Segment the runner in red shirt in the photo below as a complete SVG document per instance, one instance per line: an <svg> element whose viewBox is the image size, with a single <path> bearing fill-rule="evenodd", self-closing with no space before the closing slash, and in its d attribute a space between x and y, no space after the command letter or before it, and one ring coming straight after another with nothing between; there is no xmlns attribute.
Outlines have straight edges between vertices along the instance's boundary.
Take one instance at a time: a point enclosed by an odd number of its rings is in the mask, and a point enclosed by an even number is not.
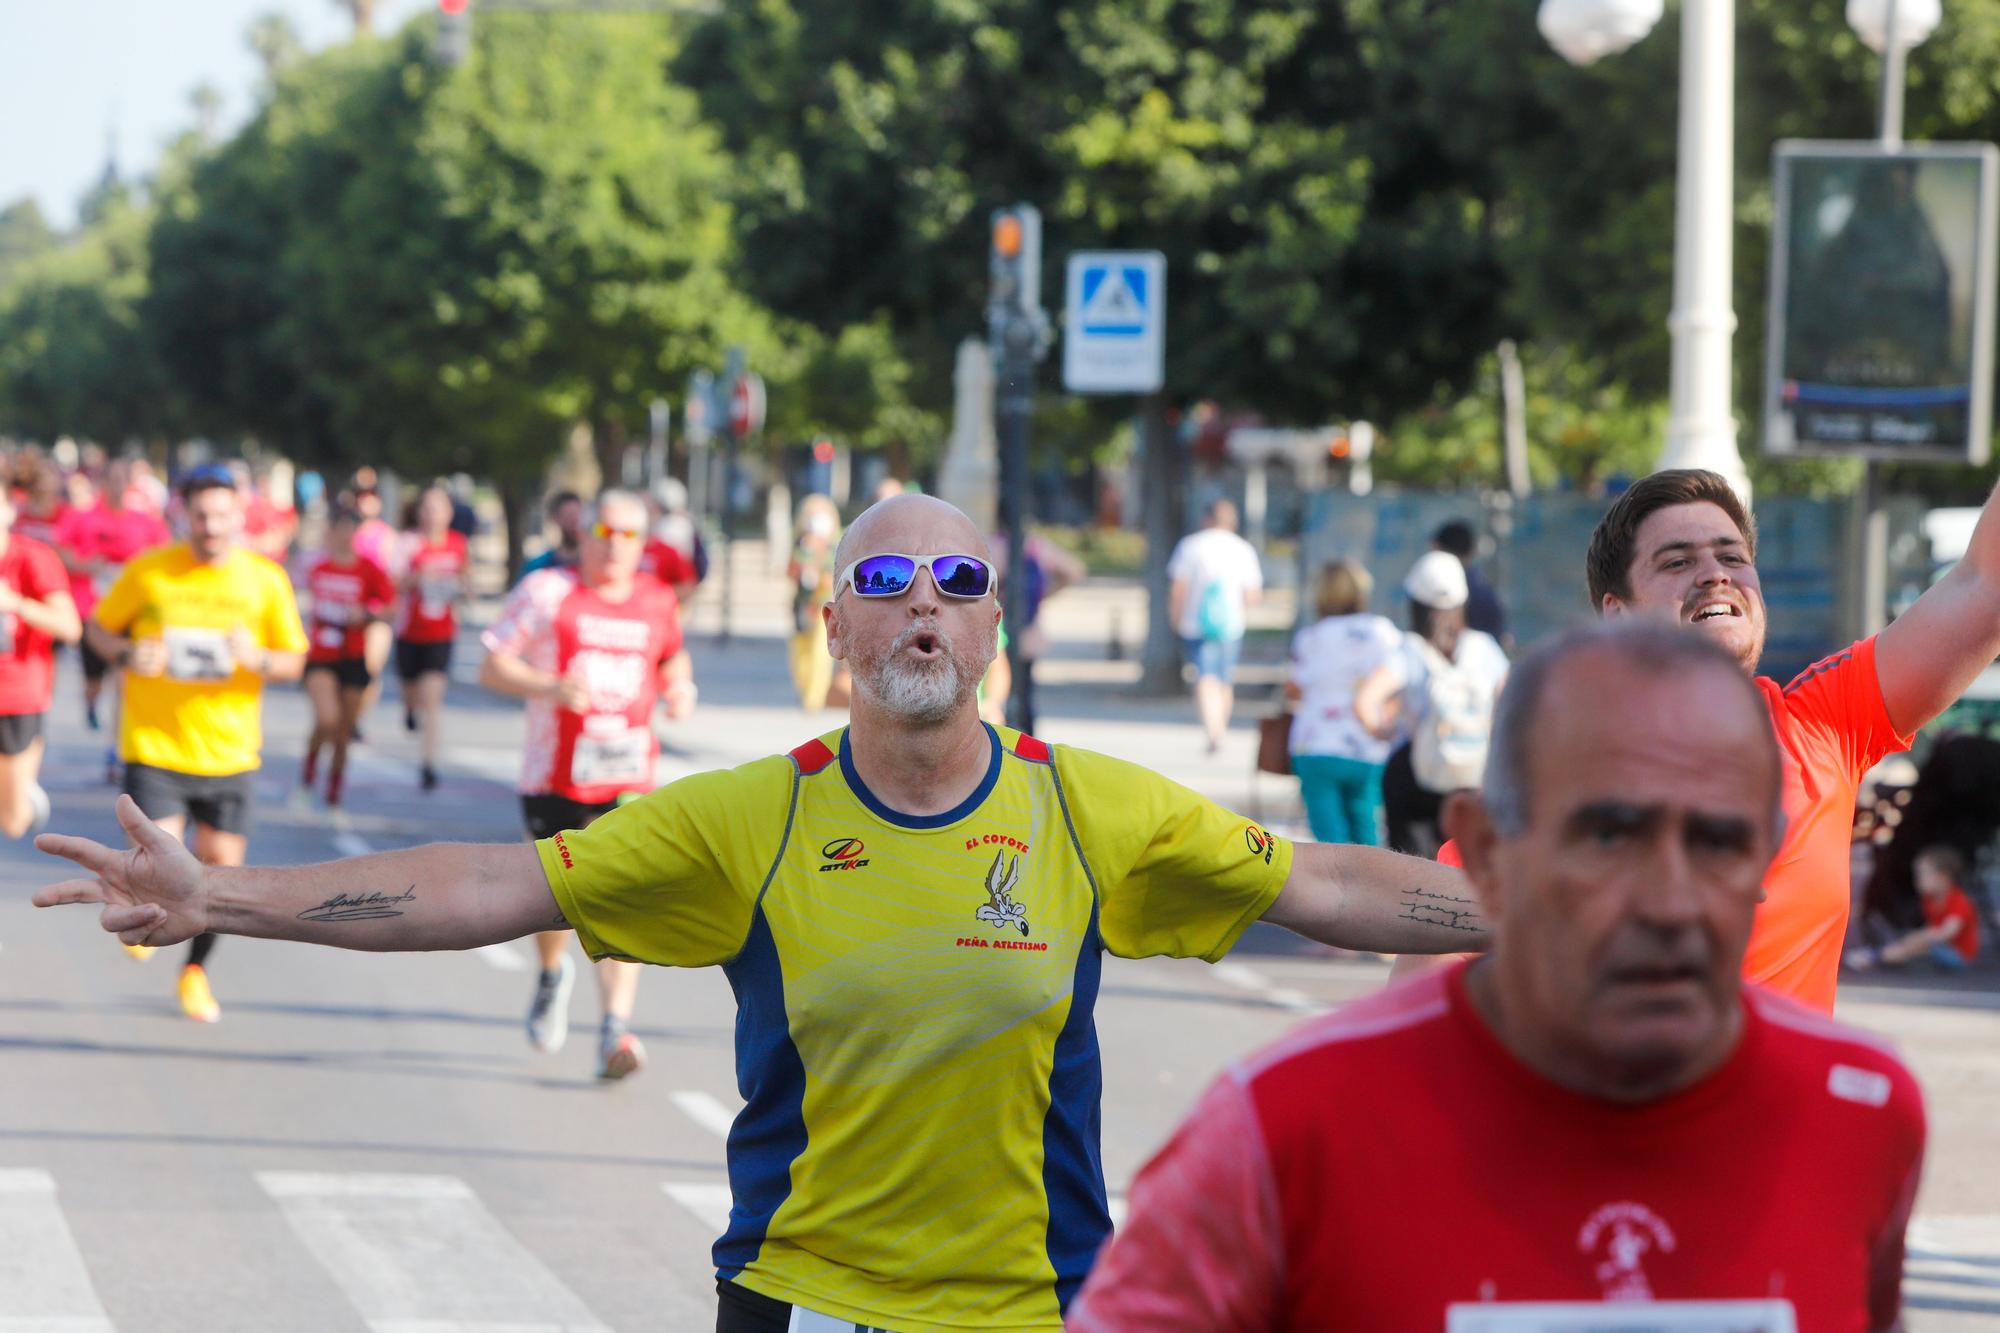
<svg viewBox="0 0 2000 1333"><path fill-rule="evenodd" d="M51 547L14 531L15 509L11 501L0 499L0 832L15 839L42 829L49 818L49 799L37 780L43 752L43 716L49 708L53 687L53 643L77 643L83 631L62 565Z"/></svg>
<svg viewBox="0 0 2000 1333"><path fill-rule="evenodd" d="M57 531L68 510L64 478L54 463L45 459L32 459L25 475L24 500L18 509L12 530L15 534L54 548L58 544Z"/></svg>
<svg viewBox="0 0 2000 1333"><path fill-rule="evenodd" d="M642 553L639 571L672 588L683 606L692 595L700 581L692 561L677 548L665 540L655 537L648 540Z"/></svg>
<svg viewBox="0 0 2000 1333"><path fill-rule="evenodd" d="M627 491L606 491L584 517L577 569L545 569L527 575L510 596L501 616L482 638L488 653L480 678L488 688L527 700L528 722L520 787L524 821L531 842L585 826L626 799L654 789L658 746L650 723L656 702L663 698L669 718L685 717L697 695L682 637L677 598L673 589L638 570L647 517L643 500ZM644 1050L629 1028L639 965L607 959L597 969L603 1012L598 1075L614 1080L642 1067ZM542 970L528 1019L530 1040L543 1051L557 1050L566 1040L568 1000L574 974L567 952L569 931L538 934Z"/></svg>
<svg viewBox="0 0 2000 1333"><path fill-rule="evenodd" d="M1849 911L1849 845L1856 795L1862 775L1955 700L2000 652L2000 517L1990 496L1962 561L1887 628L1807 669L1785 686L1758 677L1784 758L1786 838L1770 869L1745 962L1745 976L1830 1013ZM1721 476L1696 469L1655 473L1625 491L1597 527L1587 559L1591 598L1604 616L1636 615L1672 619L1722 644L1753 676L1766 639L1765 609L1755 563L1755 522ZM1398 963L1398 977L1422 966Z"/></svg>
<svg viewBox="0 0 2000 1333"><path fill-rule="evenodd" d="M396 631L396 664L406 706L406 727L421 731L421 786L428 791L436 787L443 707L455 634L457 606L465 596L469 562L466 538L449 527L453 509L448 490L439 482L426 486L412 506L411 531L405 535L399 560L401 602Z"/></svg>
<svg viewBox="0 0 2000 1333"><path fill-rule="evenodd" d="M127 563L143 552L173 540L165 522L154 512L130 504L130 497L145 494L132 483L132 462L120 458L107 464L101 498L93 508L73 507L57 529L57 549L64 554L72 576L71 588L80 616L88 617L102 595L115 582ZM100 728L99 704L108 665L86 640L81 645L86 723L93 731ZM107 749L107 781L120 780L115 749ZM118 731L115 715L112 732Z"/></svg>
<svg viewBox="0 0 2000 1333"><path fill-rule="evenodd" d="M1535 650L1502 694L1483 797L1456 797L1447 813L1495 938L1488 957L1394 987L1302 1029L1226 1073L1132 1188L1130 1219L1102 1255L1068 1317L1072 1330L1604 1330L1747 1330L1849 1333L1898 1328L1904 1233L1919 1179L1925 1125L1913 1077L1880 1043L1739 979L1765 866L1777 849L1783 773L1765 709L1727 652L1675 628L1641 625L1588 629Z"/></svg>
<svg viewBox="0 0 2000 1333"><path fill-rule="evenodd" d="M304 682L316 716L303 761L302 782L309 789L315 782L321 747L331 745L326 798L328 806L339 806L342 798L347 752L372 674L365 654L369 627L387 616L395 602L395 586L386 572L354 551L354 539L362 517L353 507L340 506L330 516L324 553L313 562L304 579L311 606L307 627L309 646Z"/></svg>

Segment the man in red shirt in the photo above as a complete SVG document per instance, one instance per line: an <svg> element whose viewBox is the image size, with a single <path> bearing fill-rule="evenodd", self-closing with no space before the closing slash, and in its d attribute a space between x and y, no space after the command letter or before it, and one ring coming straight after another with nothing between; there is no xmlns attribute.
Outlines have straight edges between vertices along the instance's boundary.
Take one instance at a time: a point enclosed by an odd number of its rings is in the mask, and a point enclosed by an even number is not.
<svg viewBox="0 0 2000 1333"><path fill-rule="evenodd" d="M420 781L423 790L436 788L443 708L456 629L456 609L466 594L469 559L466 537L450 528L453 506L448 490L439 482L426 486L413 505L414 519L399 561L402 603L397 625L396 664L404 695L407 728L420 731L421 764Z"/></svg>
<svg viewBox="0 0 2000 1333"><path fill-rule="evenodd" d="M637 494L615 490L601 494L581 522L578 566L530 572L513 591L499 619L482 638L488 652L480 679L489 688L528 701L528 720L520 788L524 822L531 841L587 826L631 796L653 790L657 747L650 717L663 697L669 718L686 716L696 697L673 588L638 570L646 534L646 506ZM605 959L596 972L604 1011L598 1076L615 1080L639 1070L644 1049L628 1028L639 972L637 963ZM553 1051L565 1042L573 967L567 955L569 931L543 931L536 936L542 969L528 1019L529 1038L538 1049Z"/></svg>
<svg viewBox="0 0 2000 1333"><path fill-rule="evenodd" d="M1962 560L1889 627L1808 668L1783 687L1770 678L1754 677L1769 710L1784 766L1785 838L1770 868L1744 963L1746 977L1831 1012L1849 909L1849 841L1861 775L1888 754L1906 748L1915 732L1953 702L2000 652L2000 508L1990 496ZM1644 478L1619 497L1594 533L1586 560L1591 601L1604 617L1633 615L1672 620L1716 641L1753 677L1765 643L1766 613L1755 563L1755 521L1719 474L1691 469L1663 471ZM1421 967L1398 965L1399 977Z"/></svg>
<svg viewBox="0 0 2000 1333"><path fill-rule="evenodd" d="M100 500L93 508L73 507L56 528L57 548L64 553L72 576L72 594L81 617L88 618L104 592L116 582L125 565L144 551L168 544L173 537L158 513L130 503L143 492L133 482L133 464L119 458L107 464ZM85 639L81 648L87 725L94 731L100 727L98 707L108 665ZM115 781L118 775L115 751L107 751L108 776Z"/></svg>
<svg viewBox="0 0 2000 1333"><path fill-rule="evenodd" d="M1731 655L1695 634L1651 624L1593 627L1546 644L1518 666L1500 702L1483 794L1454 796L1446 814L1495 941L1486 958L1422 976L1303 1028L1227 1072L1133 1187L1129 1223L1107 1247L1068 1318L1075 1330L1594 1330L1715 1329L1852 1333L1898 1327L1904 1235L1920 1172L1925 1123L1915 1080L1880 1043L1739 979L1766 868L1781 840L1783 769L1764 702ZM1559 1323L1547 1306L1574 1303Z"/></svg>
<svg viewBox="0 0 2000 1333"><path fill-rule="evenodd" d="M16 839L47 825L50 803L37 778L44 749L43 718L52 700L54 642L77 643L83 631L61 562L49 546L13 530L16 510L10 500L0 496L0 833Z"/></svg>

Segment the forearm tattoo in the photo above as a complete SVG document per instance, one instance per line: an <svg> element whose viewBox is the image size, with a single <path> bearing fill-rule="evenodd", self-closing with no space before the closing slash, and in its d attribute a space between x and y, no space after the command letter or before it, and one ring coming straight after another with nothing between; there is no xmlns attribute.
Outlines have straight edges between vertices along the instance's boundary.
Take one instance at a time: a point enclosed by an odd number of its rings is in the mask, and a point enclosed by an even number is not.
<svg viewBox="0 0 2000 1333"><path fill-rule="evenodd" d="M413 884L400 894L392 895L376 892L361 894L338 894L298 914L298 920L319 923L337 923L398 917L404 914L404 905L415 902L415 888Z"/></svg>
<svg viewBox="0 0 2000 1333"><path fill-rule="evenodd" d="M1473 934L1483 933L1485 928L1475 900L1414 886L1404 891L1399 916L1410 921Z"/></svg>

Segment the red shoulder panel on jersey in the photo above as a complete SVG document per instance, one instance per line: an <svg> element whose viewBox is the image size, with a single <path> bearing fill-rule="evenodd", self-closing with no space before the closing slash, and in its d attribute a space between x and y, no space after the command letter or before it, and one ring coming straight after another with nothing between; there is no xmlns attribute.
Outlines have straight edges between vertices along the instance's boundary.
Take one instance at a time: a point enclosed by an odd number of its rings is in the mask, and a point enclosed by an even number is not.
<svg viewBox="0 0 2000 1333"><path fill-rule="evenodd" d="M1045 763L1050 762L1051 752L1047 743L1025 734L1020 734L1014 747L1016 755L1026 760Z"/></svg>
<svg viewBox="0 0 2000 1333"><path fill-rule="evenodd" d="M788 752L804 777L818 773L834 761L836 754L820 739L813 739Z"/></svg>

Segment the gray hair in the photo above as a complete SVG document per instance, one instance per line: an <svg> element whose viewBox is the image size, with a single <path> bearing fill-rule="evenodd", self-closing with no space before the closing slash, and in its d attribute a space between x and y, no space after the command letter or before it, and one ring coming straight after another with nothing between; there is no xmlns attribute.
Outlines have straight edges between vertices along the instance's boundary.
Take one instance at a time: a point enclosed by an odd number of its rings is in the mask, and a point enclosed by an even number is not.
<svg viewBox="0 0 2000 1333"><path fill-rule="evenodd" d="M1754 702L1761 717L1765 703L1735 657L1705 637L1684 627L1620 616L1561 633L1536 646L1512 667L1496 707L1481 795L1489 819L1504 838L1524 835L1530 821L1530 750L1550 678L1557 669L1575 657L1602 652L1650 676L1689 674L1702 667L1722 668ZM1781 784L1774 784L1771 816L1774 835L1783 835ZM1766 730L1764 743L1775 748L1775 741Z"/></svg>
<svg viewBox="0 0 2000 1333"><path fill-rule="evenodd" d="M594 498L584 504L578 530L583 531L599 521L606 506L622 504L633 507L642 517L642 523L650 516L645 500L639 493L628 489L614 487L601 490Z"/></svg>

